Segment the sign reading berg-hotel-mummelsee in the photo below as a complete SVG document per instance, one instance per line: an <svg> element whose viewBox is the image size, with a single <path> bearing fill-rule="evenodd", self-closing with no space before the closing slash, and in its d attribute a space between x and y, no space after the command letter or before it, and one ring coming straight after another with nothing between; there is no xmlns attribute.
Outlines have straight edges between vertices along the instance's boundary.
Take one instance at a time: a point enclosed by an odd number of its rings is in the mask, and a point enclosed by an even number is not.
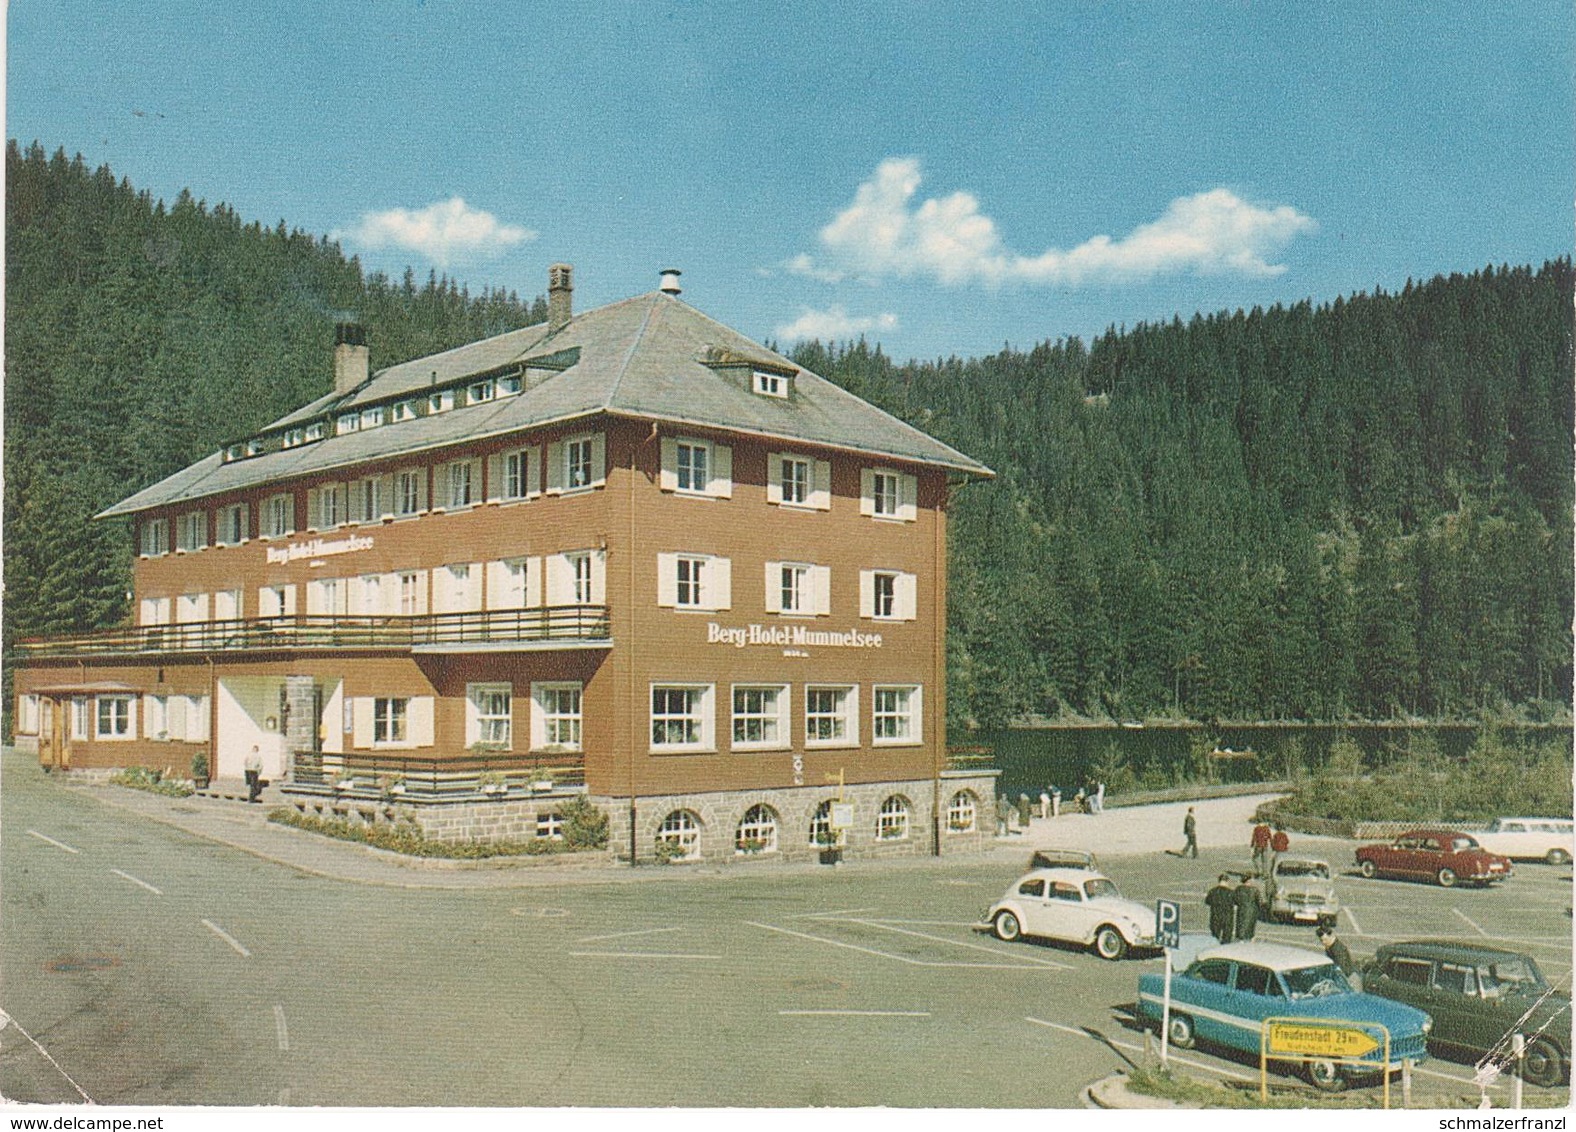
<svg viewBox="0 0 1576 1132"><path fill-rule="evenodd" d="M725 626L711 621L707 627L707 643L730 645L740 649L747 646L786 647L801 647L882 648L882 634L865 633L856 629L845 632L811 629L804 626L773 626L754 623L741 626Z"/></svg>

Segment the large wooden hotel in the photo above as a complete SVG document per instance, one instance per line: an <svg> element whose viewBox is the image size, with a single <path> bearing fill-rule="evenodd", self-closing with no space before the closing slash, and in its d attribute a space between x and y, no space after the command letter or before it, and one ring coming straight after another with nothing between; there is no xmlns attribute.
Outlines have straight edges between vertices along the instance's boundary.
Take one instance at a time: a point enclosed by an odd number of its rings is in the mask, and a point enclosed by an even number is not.
<svg viewBox="0 0 1576 1132"><path fill-rule="evenodd" d="M851 855L937 853L980 845L993 788L992 772L949 767L945 730L946 514L949 491L989 469L700 313L680 299L675 271L654 292L575 315L569 266L553 266L547 322L371 373L361 329L340 326L328 394L110 508L104 516L130 516L135 547L133 627L20 644L15 730L48 767L84 771L139 765L187 772L193 753L208 752L216 778L238 778L254 746L292 803L305 809L408 821L441 838L559 836L565 802L584 795L610 816L613 848L627 858L809 857L831 843Z"/></svg>

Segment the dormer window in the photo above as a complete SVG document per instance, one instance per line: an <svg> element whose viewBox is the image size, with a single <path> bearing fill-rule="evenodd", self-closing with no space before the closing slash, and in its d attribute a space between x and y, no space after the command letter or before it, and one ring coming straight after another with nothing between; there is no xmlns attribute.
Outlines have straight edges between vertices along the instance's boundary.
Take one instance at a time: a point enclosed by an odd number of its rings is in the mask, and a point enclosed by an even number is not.
<svg viewBox="0 0 1576 1132"><path fill-rule="evenodd" d="M523 386L522 379L518 374L497 379L497 390L498 396L511 396L520 393Z"/></svg>
<svg viewBox="0 0 1576 1132"><path fill-rule="evenodd" d="M228 462L243 459L246 453L245 445L237 443L229 446L224 450L223 457L224 462Z"/></svg>
<svg viewBox="0 0 1576 1132"><path fill-rule="evenodd" d="M434 414L448 411L454 407L454 390L444 390L430 394L428 401L428 414Z"/></svg>
<svg viewBox="0 0 1576 1132"><path fill-rule="evenodd" d="M496 395L496 386L492 378L472 384L467 391L467 399L469 404L478 404L493 400Z"/></svg>
<svg viewBox="0 0 1576 1132"><path fill-rule="evenodd" d="M261 454L263 450L263 443L261 439L253 439L246 442L245 447L245 454L249 457Z"/></svg>
<svg viewBox="0 0 1576 1132"><path fill-rule="evenodd" d="M287 449L301 445L305 439L305 429L300 427L288 429L284 434L282 441L282 446Z"/></svg>
<svg viewBox="0 0 1576 1132"><path fill-rule="evenodd" d="M308 425L305 430L305 442L311 442L318 441L324 439L326 432L326 423L321 421Z"/></svg>
<svg viewBox="0 0 1576 1132"><path fill-rule="evenodd" d="M358 431L360 427L360 413L351 413L339 416L336 426L336 435L344 435Z"/></svg>
<svg viewBox="0 0 1576 1132"><path fill-rule="evenodd" d="M392 418L396 422L415 419L417 415L417 403L412 399L394 404L392 412Z"/></svg>
<svg viewBox="0 0 1576 1132"><path fill-rule="evenodd" d="M381 406L363 409L360 415L360 428L368 429L380 426L384 423L385 409Z"/></svg>
<svg viewBox="0 0 1576 1132"><path fill-rule="evenodd" d="M758 370L753 374L753 387L755 392L760 395L786 399L789 394L789 380L785 375Z"/></svg>

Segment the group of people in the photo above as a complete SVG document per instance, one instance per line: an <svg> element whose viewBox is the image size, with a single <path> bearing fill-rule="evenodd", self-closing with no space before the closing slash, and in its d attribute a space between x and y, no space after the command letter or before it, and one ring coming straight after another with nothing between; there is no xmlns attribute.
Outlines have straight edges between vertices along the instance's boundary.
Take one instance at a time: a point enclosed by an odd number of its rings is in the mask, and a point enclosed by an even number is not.
<svg viewBox="0 0 1576 1132"><path fill-rule="evenodd" d="M1260 893L1253 874L1222 873L1213 887L1206 892L1204 902L1209 912L1209 931L1222 944L1253 939L1256 933L1260 904Z"/></svg>

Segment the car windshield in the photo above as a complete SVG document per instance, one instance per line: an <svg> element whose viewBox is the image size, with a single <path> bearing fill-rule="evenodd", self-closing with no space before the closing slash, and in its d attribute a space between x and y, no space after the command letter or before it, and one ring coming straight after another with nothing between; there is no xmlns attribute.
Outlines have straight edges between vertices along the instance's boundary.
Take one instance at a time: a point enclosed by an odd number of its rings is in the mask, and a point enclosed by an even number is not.
<svg viewBox="0 0 1576 1132"><path fill-rule="evenodd" d="M1282 863L1277 867L1276 874L1281 877L1307 877L1323 879L1329 879L1329 868L1324 862L1302 861L1287 861Z"/></svg>
<svg viewBox="0 0 1576 1132"><path fill-rule="evenodd" d="M1533 960L1520 956L1501 960L1478 968L1479 981L1484 995L1494 997L1510 992L1537 993L1547 989L1547 984Z"/></svg>
<svg viewBox="0 0 1576 1132"><path fill-rule="evenodd" d="M1110 880L1106 878L1095 878L1084 883L1084 890L1088 899L1093 899L1101 897L1116 897L1120 895L1116 885Z"/></svg>
<svg viewBox="0 0 1576 1132"><path fill-rule="evenodd" d="M1334 963L1324 965L1284 970L1281 974L1291 998L1315 997L1350 992L1351 988L1344 976Z"/></svg>
<svg viewBox="0 0 1576 1132"><path fill-rule="evenodd" d="M1479 848L1479 844L1474 838L1462 835L1458 835L1452 839L1451 846L1452 850L1457 852Z"/></svg>

